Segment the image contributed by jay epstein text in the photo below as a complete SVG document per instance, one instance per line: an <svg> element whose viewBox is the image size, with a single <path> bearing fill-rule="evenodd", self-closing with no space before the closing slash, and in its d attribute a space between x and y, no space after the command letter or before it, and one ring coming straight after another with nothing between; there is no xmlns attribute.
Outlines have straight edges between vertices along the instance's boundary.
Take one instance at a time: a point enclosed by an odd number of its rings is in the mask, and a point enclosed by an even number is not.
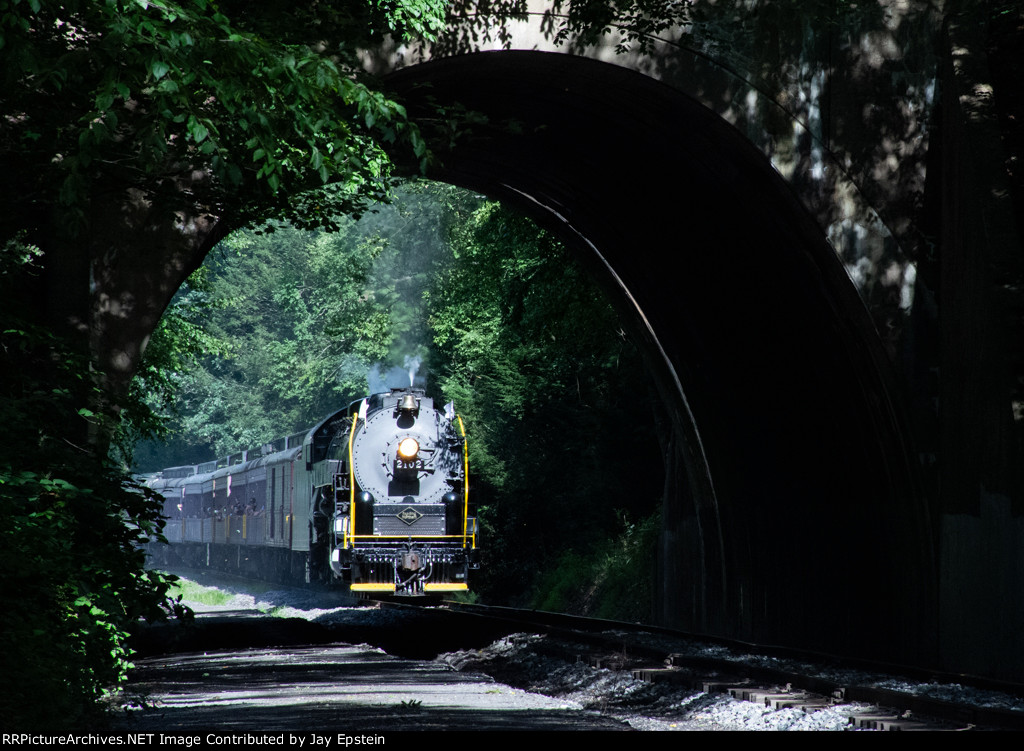
<svg viewBox="0 0 1024 751"><path fill-rule="evenodd" d="M206 733L202 734L168 733L81 734L49 735L22 733L3 733L0 737L0 745L43 745L78 746L158 745L192 747L204 745L277 746L297 748L344 748L373 745L384 745L385 737L379 734L358 734L338 733L332 734L287 732L283 733Z"/></svg>

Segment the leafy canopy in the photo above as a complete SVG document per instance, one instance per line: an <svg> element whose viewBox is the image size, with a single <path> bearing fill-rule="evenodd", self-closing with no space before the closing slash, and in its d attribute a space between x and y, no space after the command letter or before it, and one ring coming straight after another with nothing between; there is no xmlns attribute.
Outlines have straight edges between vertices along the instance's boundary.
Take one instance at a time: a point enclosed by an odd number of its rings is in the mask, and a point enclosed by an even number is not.
<svg viewBox="0 0 1024 751"><path fill-rule="evenodd" d="M456 403L470 428L471 483L493 562L482 574L484 586L499 597L513 598L532 582L534 574L557 567L556 554L569 548L588 553L625 527L623 519L650 516L661 496L661 455L654 422L654 391L637 347L625 334L617 313L599 287L554 236L500 204L489 202L463 212L452 225L448 257L440 261L426 301L433 340L432 367L437 388Z"/></svg>
<svg viewBox="0 0 1024 751"><path fill-rule="evenodd" d="M401 108L359 71L356 54L360 41L381 34L430 36L443 24L445 4L437 0L281 3L192 0L0 0L0 148L5 168L0 190L0 343L5 359L0 378L0 556L5 575L0 585L0 621L10 643L0 656L0 674L17 689L0 696L0 726L14 729L73 728L93 724L100 697L123 680L130 656L124 638L141 616L156 617L167 607L165 577L145 571L140 542L161 537L160 504L127 481L97 448L110 428L95 406L102 403L86 353L45 329L52 298L32 294L56 279L70 282L59 294L82 296L91 280L88 261L122 252L151 253L144 235L151 222L163 228L202 214L225 217L237 225L278 215L300 225L335 227L334 215L359 209L383 193L389 169L385 148L425 160L426 145ZM161 356L166 366L211 343L185 315ZM95 216L124 218L130 231L118 235ZM142 222L128 215L136 207L146 208Z"/></svg>
<svg viewBox="0 0 1024 751"><path fill-rule="evenodd" d="M452 205L479 201L474 195L441 184L412 182L399 185L390 205L377 208L357 221L341 216L335 233L280 226L271 235L244 228L231 234L210 255L171 304L146 351L142 370L132 385L136 393L150 396L141 407L167 415L171 443L167 448L140 442L134 458L147 471L234 453L312 425L321 417L369 391L368 376L425 356L428 337L424 298L434 273L436 259L447 251L445 228L451 220ZM128 440L155 435L154 431L127 434Z"/></svg>
<svg viewBox="0 0 1024 751"><path fill-rule="evenodd" d="M95 423L99 418L78 400L82 390L91 388L86 365L60 339L23 316L16 288L38 272L39 249L12 241L0 248L0 345L5 357L0 373L0 527L0 629L7 642L0 654L0 673L10 688L0 693L0 726L14 730L66 729L95 723L99 700L124 680L131 655L125 639L140 617L153 618L178 605L165 601L166 576L145 570L141 543L162 537L161 503L109 465L99 466L92 453L67 438L82 433L80 426Z"/></svg>
<svg viewBox="0 0 1024 751"><path fill-rule="evenodd" d="M0 9L0 142L12 161L4 198L10 211L1 230L8 237L31 216L39 223L54 206L69 212L78 231L88 222L88 204L98 196L132 189L174 211L184 207L232 217L237 224L268 216L282 216L298 226L334 226L333 215L355 211L383 196L389 162L384 149L405 149L410 156L425 161L428 149L416 126L406 120L404 108L374 86L358 65L357 45L375 34L430 37L443 27L446 3L439 0L369 0L347 3L308 2L287 11L277 3L215 3L204 0L3 0ZM330 184L334 188L314 196L299 197L308 188Z"/></svg>

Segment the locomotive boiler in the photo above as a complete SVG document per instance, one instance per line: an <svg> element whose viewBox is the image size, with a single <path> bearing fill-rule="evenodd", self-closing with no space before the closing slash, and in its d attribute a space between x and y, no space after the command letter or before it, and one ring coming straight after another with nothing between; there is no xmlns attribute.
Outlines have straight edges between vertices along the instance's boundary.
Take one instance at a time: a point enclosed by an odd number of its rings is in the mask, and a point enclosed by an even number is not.
<svg viewBox="0 0 1024 751"><path fill-rule="evenodd" d="M479 568L476 521L469 506L467 445L462 423L450 404L439 410L421 389L395 388L357 401L306 431L215 462L163 470L147 483L165 497L166 537L181 553L185 563L236 569L239 573L281 580L300 576L310 582L344 583L352 592L423 594L468 590L470 570Z"/></svg>

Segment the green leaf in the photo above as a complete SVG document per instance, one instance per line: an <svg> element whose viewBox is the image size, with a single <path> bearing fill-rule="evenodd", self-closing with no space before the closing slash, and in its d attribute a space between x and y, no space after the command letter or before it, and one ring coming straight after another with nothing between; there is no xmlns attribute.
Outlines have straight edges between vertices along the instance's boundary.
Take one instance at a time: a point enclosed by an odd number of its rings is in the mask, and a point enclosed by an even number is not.
<svg viewBox="0 0 1024 751"><path fill-rule="evenodd" d="M189 117L187 128L193 141L198 144L205 140L209 134L208 128L204 124L194 117Z"/></svg>

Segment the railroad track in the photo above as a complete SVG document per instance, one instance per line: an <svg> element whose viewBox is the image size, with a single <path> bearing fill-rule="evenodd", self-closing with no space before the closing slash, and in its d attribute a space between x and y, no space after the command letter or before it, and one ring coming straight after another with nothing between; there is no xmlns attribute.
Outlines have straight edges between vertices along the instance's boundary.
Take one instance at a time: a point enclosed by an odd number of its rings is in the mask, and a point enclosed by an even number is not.
<svg viewBox="0 0 1024 751"><path fill-rule="evenodd" d="M216 642L227 632L233 640L256 646L283 643L368 642L401 656L429 659L440 652L484 650L505 635L539 633L548 641L536 646L559 661L615 670L653 684L679 688L679 692L727 695L739 700L756 702L772 710L795 709L810 713L825 707L843 707L851 727L896 730L931 729L1024 729L1024 687L847 659L786 648L771 648L627 623L517 609L446 602L439 607L427 608L408 602L383 601L378 607L420 611L410 620L399 617L353 621L349 626L313 624L308 622L263 624L259 611L242 610L209 614L197 641ZM982 690L1004 704L987 705L976 698ZM530 687L493 673L494 678L525 689ZM165 646L171 639L158 633L150 640ZM970 686L975 692L968 697L952 692ZM950 688L952 696L935 695L940 687ZM471 667L488 672L487 666L475 664ZM408 639L410 630L416 631L417 639Z"/></svg>
<svg viewBox="0 0 1024 751"><path fill-rule="evenodd" d="M585 660L594 667L628 671L637 679L654 683L669 683L694 691L726 694L738 700L757 702L773 710L798 709L809 712L839 704L848 709L850 727L881 730L940 730L993 729L1024 730L1024 710L984 705L975 699L981 692L997 700L1017 700L1024 707L1024 686L859 661L786 648L768 648L735 641L698 637L669 630L627 623L517 609L445 602L443 608L478 618L502 622L521 631L542 633L566 643L580 646L576 660ZM934 695L944 685L962 698L939 698ZM383 603L383 607L417 607L409 604ZM906 691L891 687L903 684Z"/></svg>

